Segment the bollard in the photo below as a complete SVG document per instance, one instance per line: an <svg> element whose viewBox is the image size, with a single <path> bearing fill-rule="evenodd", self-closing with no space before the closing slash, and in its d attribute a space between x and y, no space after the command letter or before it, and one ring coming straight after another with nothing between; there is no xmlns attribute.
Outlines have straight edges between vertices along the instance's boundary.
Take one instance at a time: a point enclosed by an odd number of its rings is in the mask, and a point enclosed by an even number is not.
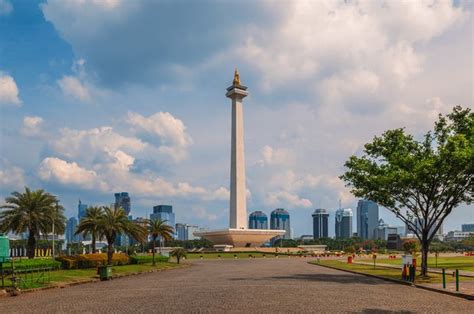
<svg viewBox="0 0 474 314"><path fill-rule="evenodd" d="M444 267L442 270L442 277L443 289L446 289L446 273Z"/></svg>
<svg viewBox="0 0 474 314"><path fill-rule="evenodd" d="M459 271L460 270L456 269L456 291L459 292Z"/></svg>

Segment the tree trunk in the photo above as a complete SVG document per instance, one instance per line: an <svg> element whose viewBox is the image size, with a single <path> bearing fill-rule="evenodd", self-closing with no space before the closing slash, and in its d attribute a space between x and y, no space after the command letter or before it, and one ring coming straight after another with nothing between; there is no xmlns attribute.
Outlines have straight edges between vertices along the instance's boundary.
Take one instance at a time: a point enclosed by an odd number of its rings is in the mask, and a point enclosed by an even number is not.
<svg viewBox="0 0 474 314"><path fill-rule="evenodd" d="M155 249L156 243L156 239L154 236L153 241L152 254L153 256L152 261L153 259L153 263L152 263L154 267L156 265L155 260Z"/></svg>
<svg viewBox="0 0 474 314"><path fill-rule="evenodd" d="M178 255L176 256L177 260L177 264L181 263L180 262L180 256Z"/></svg>
<svg viewBox="0 0 474 314"><path fill-rule="evenodd" d="M35 256L36 239L34 233L31 231L29 231L28 239L27 244L27 255L29 259L33 259Z"/></svg>
<svg viewBox="0 0 474 314"><path fill-rule="evenodd" d="M422 261L421 266L421 276L427 276L428 262L427 264L428 258L429 246L429 242L425 239L424 238L421 244Z"/></svg>
<svg viewBox="0 0 474 314"><path fill-rule="evenodd" d="M95 254L96 252L96 237L95 233L92 233L92 239L91 243L92 247L92 254Z"/></svg>
<svg viewBox="0 0 474 314"><path fill-rule="evenodd" d="M111 266L112 266L113 262L112 263L113 259L114 248L112 243L109 243L108 246L107 256L108 260L108 265Z"/></svg>

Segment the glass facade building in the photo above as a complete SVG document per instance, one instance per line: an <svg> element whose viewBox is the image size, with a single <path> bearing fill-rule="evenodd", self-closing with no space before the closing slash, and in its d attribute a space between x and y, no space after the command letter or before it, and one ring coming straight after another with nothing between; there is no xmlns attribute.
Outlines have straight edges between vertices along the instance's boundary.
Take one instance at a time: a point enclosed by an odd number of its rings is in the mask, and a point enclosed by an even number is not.
<svg viewBox="0 0 474 314"><path fill-rule="evenodd" d="M462 224L461 229L462 227L462 232L474 232L474 224Z"/></svg>
<svg viewBox="0 0 474 314"><path fill-rule="evenodd" d="M117 209L119 207L124 209L128 217L131 211L131 200L129 196L128 192L121 192L119 193L115 193L115 201L114 205Z"/></svg>
<svg viewBox="0 0 474 314"><path fill-rule="evenodd" d="M79 200L78 207L78 219L79 221L85 216L88 205L81 202L80 198Z"/></svg>
<svg viewBox="0 0 474 314"><path fill-rule="evenodd" d="M379 209L378 204L374 202L369 200L359 200L357 207L357 234L361 239L365 240L374 238L374 230L378 227L379 215Z"/></svg>
<svg viewBox="0 0 474 314"><path fill-rule="evenodd" d="M158 205L153 207L153 212L154 213L150 214L150 219L155 219L166 220L166 224L175 227L175 215L173 212L172 206L170 205ZM176 237L176 235L173 236ZM176 229L175 232L176 234Z"/></svg>
<svg viewBox="0 0 474 314"><path fill-rule="evenodd" d="M326 209L316 209L314 213L312 214L313 220L313 237L314 239L323 238L328 238L328 221L329 215Z"/></svg>
<svg viewBox="0 0 474 314"><path fill-rule="evenodd" d="M281 237L284 239L290 239L291 237L290 217L289 213L285 210L281 208L278 208L271 212L270 219L270 229L277 230L284 230L286 231L284 235Z"/></svg>
<svg viewBox="0 0 474 314"><path fill-rule="evenodd" d="M77 228L78 222L76 218L74 217L72 217L67 220L65 234L66 241L69 243L78 242L79 240L79 236L75 234Z"/></svg>
<svg viewBox="0 0 474 314"><path fill-rule="evenodd" d="M249 216L249 224L248 222L249 229L268 229L268 219L266 214L261 211L253 211Z"/></svg>
<svg viewBox="0 0 474 314"><path fill-rule="evenodd" d="M352 209L348 208L344 208L344 209L341 208L336 211L335 223L335 227L336 239L340 239L351 238L352 236L352 215L353 217Z"/></svg>

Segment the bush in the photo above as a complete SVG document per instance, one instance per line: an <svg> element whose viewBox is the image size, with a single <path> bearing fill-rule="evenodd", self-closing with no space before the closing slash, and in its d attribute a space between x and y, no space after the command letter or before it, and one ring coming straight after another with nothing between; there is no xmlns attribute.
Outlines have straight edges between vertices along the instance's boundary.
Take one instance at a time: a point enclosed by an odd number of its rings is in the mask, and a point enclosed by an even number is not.
<svg viewBox="0 0 474 314"><path fill-rule="evenodd" d="M139 264L152 263L153 259L153 256L151 255L133 255L135 256L130 256L130 263L133 264ZM169 258L169 257L164 256L160 255L155 255L155 261L158 262L168 262Z"/></svg>
<svg viewBox="0 0 474 314"><path fill-rule="evenodd" d="M51 259L22 259L20 260L14 260L14 263L13 263L15 270L21 270L21 271L42 267L46 267L54 269L59 269L61 265L61 263L55 260Z"/></svg>
<svg viewBox="0 0 474 314"><path fill-rule="evenodd" d="M103 265L107 265L107 254L103 253L98 254L88 254L58 257L56 260L60 262L63 269L77 269L94 268ZM125 265L130 263L129 257L126 254L119 253L113 254L112 263L115 266Z"/></svg>

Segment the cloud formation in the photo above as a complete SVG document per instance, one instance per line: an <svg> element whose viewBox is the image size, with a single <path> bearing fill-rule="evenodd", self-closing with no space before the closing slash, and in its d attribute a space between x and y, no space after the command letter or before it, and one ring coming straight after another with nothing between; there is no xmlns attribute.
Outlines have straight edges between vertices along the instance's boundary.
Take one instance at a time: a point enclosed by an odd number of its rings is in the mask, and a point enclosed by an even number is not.
<svg viewBox="0 0 474 314"><path fill-rule="evenodd" d="M23 120L23 125L20 131L21 134L27 136L32 137L41 135L42 131L42 128L44 120L40 117L36 116L26 116Z"/></svg>
<svg viewBox="0 0 474 314"><path fill-rule="evenodd" d="M0 0L0 16L4 16L8 15L13 11L13 7L10 1L8 0Z"/></svg>
<svg viewBox="0 0 474 314"><path fill-rule="evenodd" d="M19 106L21 104L21 100L19 98L19 91L15 81L13 77L0 71L0 105L4 104L5 105L15 105Z"/></svg>

